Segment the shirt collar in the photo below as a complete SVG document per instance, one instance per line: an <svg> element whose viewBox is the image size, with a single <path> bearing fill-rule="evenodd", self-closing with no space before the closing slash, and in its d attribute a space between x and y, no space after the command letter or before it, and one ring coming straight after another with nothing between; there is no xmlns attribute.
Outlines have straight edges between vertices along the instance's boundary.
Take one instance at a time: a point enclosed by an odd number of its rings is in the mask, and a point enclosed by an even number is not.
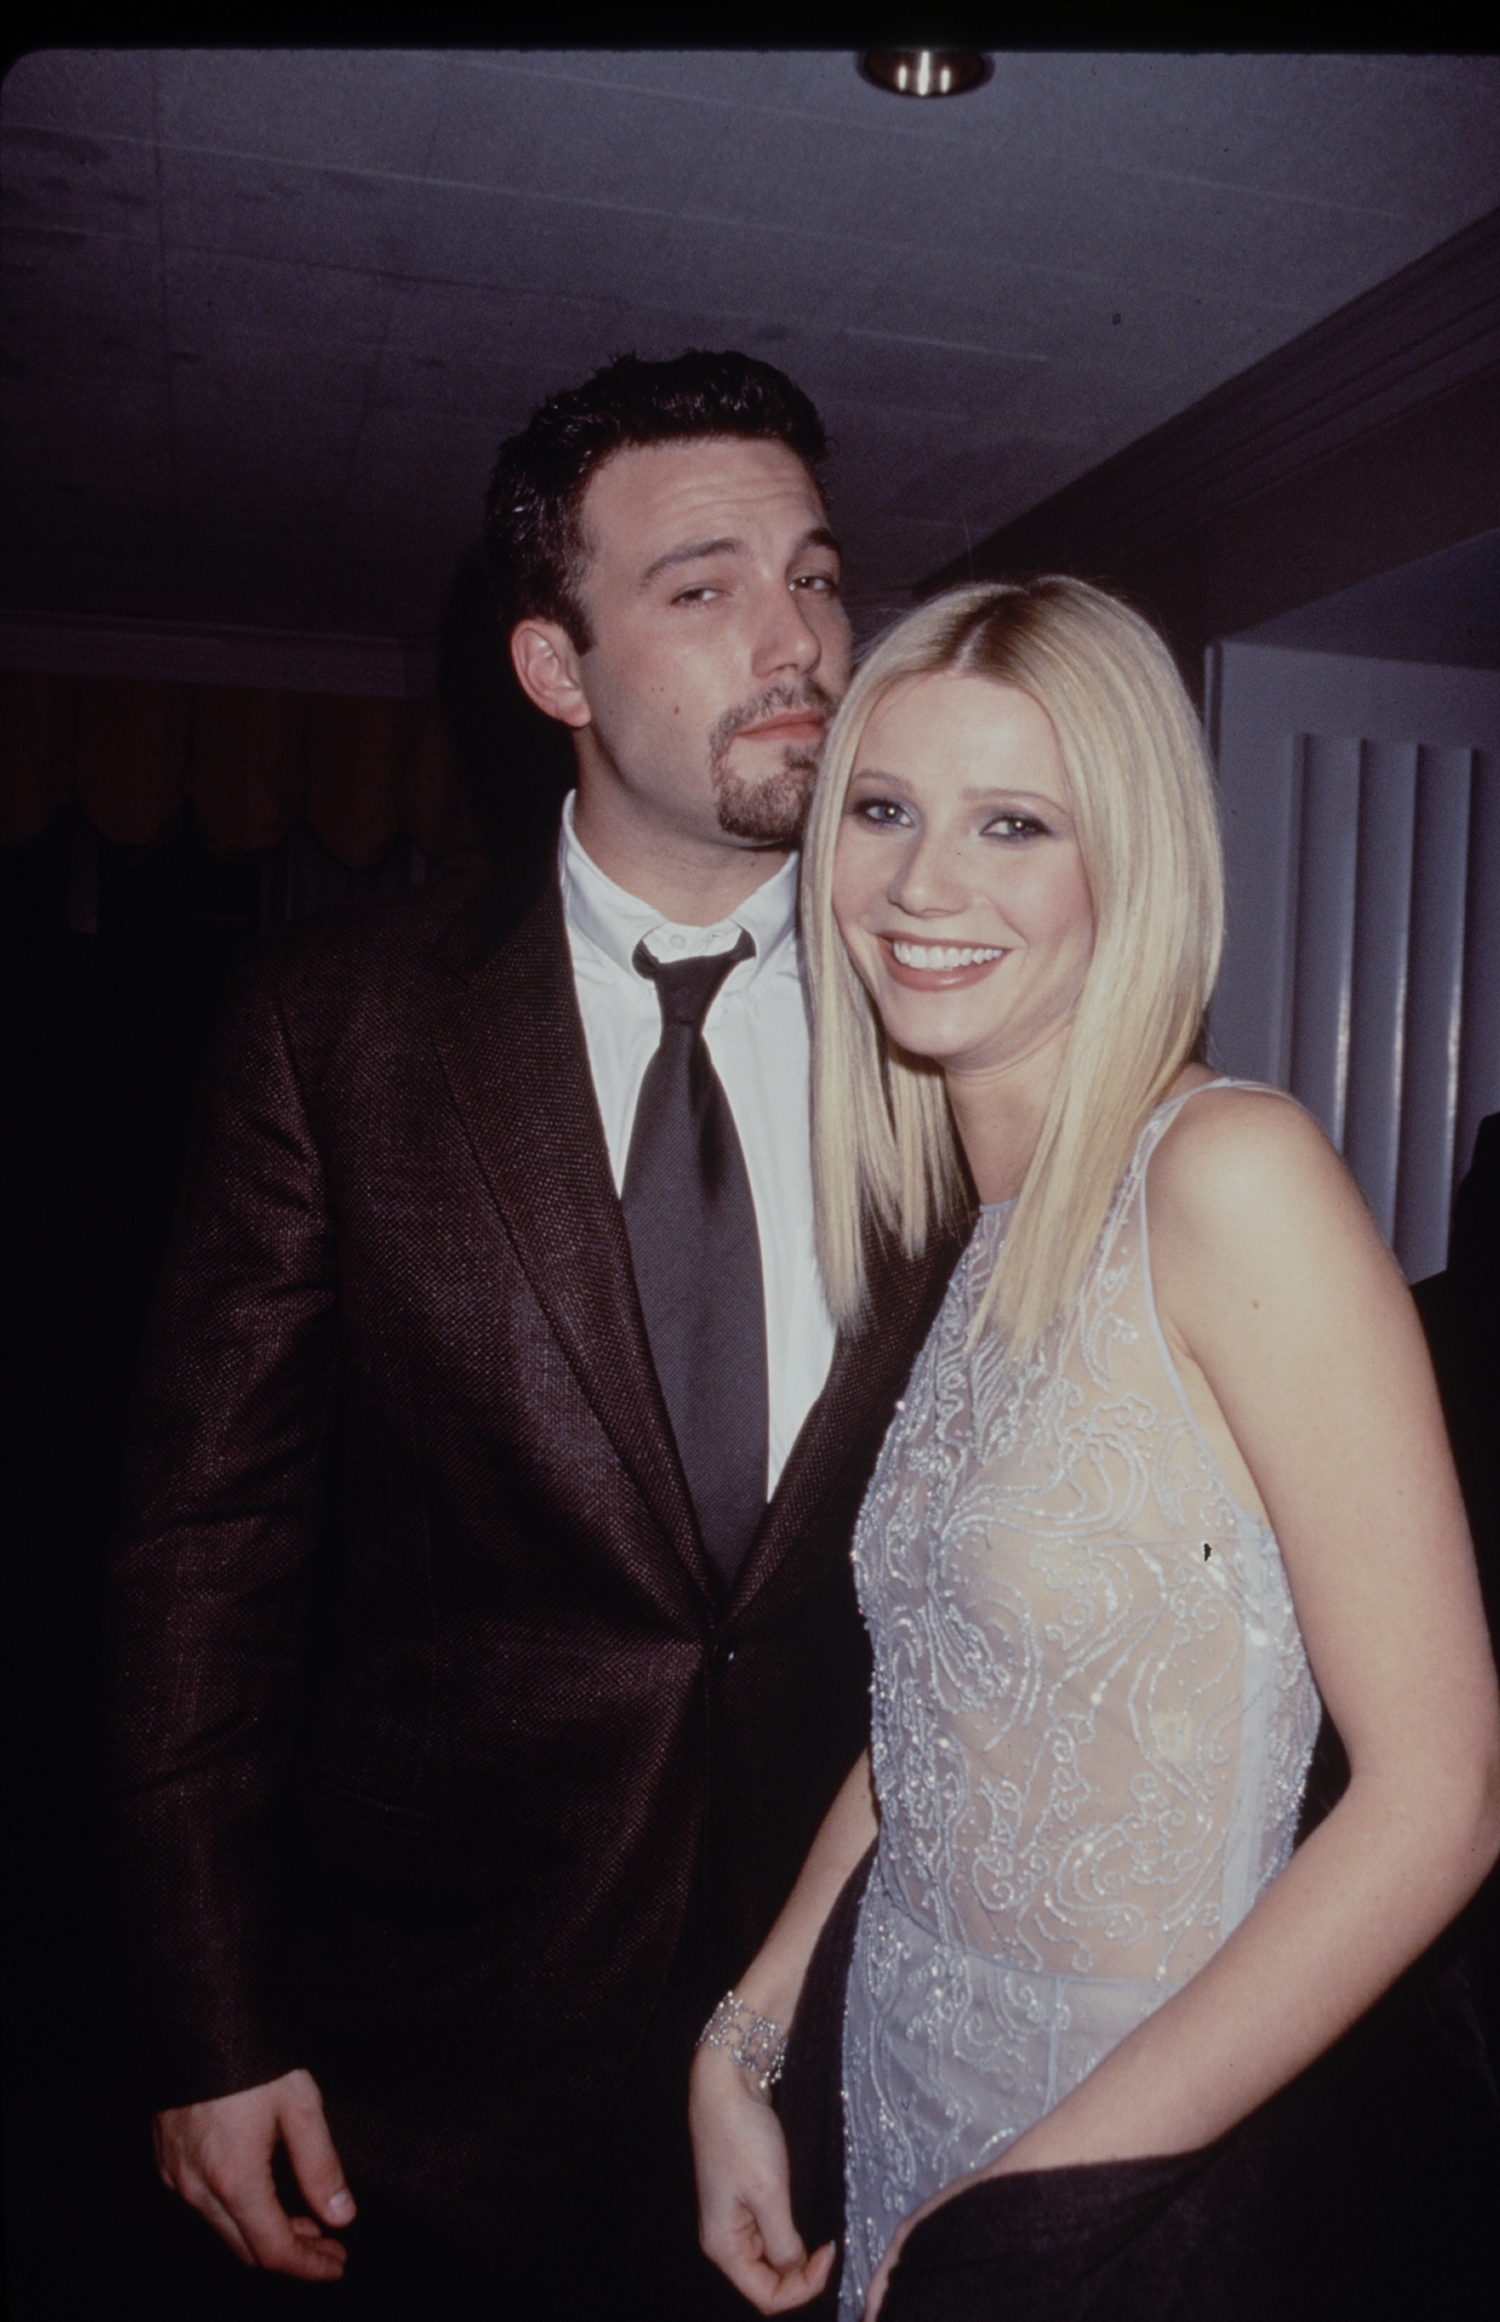
<svg viewBox="0 0 1500 2322"><path fill-rule="evenodd" d="M655 957L666 962L732 949L741 931L750 933L757 954L731 971L734 985L748 984L774 964L795 935L798 863L795 855L741 903L732 915L706 929L673 922L611 880L594 862L577 839L574 825L575 791L564 802L559 842L559 869L565 915L569 928L587 939L615 965L635 977L632 954L643 939Z"/></svg>

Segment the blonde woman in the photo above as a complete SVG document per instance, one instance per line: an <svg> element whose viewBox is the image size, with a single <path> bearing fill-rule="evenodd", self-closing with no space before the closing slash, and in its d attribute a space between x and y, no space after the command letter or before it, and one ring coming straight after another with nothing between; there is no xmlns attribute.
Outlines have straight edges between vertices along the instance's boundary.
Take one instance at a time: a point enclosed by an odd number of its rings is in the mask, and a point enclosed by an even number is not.
<svg viewBox="0 0 1500 2322"><path fill-rule="evenodd" d="M841 2032L847 2210L839 2315L1053 2312L1097 2314L1254 2312L1255 2237L1216 2258L1242 2285L1182 2291L1159 2230L1131 2275L1128 2219L1172 2207L1174 2157L1213 2154L1357 2020L1467 1902L1500 1850L1500 1714L1470 1545L1413 1304L1349 1177L1311 1119L1278 1093L1222 1079L1197 1059L1222 933L1221 881L1211 779L1195 718L1160 639L1125 606L1076 580L962 589L901 622L866 662L831 734L807 839L803 912L815 1007L815 1130L823 1271L837 1318L859 1314L872 1224L917 1248L978 1198L973 1233L891 1429L860 1520L855 1564L875 1661L872 1757L855 1767L768 1942L716 2016L693 2072L703 2245L761 2313L785 2312L826 2292L836 2251L806 2252L789 2206L785 2149L766 2086L822 1928L853 1869L878 1840L859 1910ZM1087 2294L1063 2232L1026 2306L1014 2263L954 2240L937 2290L897 2263L916 2226L985 2215L975 2192L1089 2191L1099 2173L1116 2206L1098 2251L1087 2201L1073 2208ZM1340 1803L1292 1853L1322 1695L1352 1769Z"/></svg>

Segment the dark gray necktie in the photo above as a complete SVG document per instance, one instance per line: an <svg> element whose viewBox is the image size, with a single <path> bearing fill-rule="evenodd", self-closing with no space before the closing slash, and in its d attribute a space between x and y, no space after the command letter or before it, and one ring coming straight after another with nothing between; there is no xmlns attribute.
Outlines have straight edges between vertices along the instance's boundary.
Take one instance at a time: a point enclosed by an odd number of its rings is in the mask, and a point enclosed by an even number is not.
<svg viewBox="0 0 1500 2322"><path fill-rule="evenodd" d="M755 954L752 938L744 932L733 950L664 966L639 944L632 958L638 972L656 982L662 1015L661 1041L641 1085L621 1197L647 1331L707 1554L726 1582L735 1574L766 1503L768 1431L767 1361L760 1249L750 1185L731 1110L701 1034L708 1007L734 964Z"/></svg>

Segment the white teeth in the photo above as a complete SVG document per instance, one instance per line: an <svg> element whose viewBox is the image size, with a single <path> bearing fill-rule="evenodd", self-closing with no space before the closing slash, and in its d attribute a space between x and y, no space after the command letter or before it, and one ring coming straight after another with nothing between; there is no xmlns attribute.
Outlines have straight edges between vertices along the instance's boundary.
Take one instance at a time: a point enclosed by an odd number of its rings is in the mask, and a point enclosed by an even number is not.
<svg viewBox="0 0 1500 2322"><path fill-rule="evenodd" d="M903 965L932 972L940 972L999 959L1003 956L1003 949L948 945L934 945L893 939L892 948L896 960Z"/></svg>

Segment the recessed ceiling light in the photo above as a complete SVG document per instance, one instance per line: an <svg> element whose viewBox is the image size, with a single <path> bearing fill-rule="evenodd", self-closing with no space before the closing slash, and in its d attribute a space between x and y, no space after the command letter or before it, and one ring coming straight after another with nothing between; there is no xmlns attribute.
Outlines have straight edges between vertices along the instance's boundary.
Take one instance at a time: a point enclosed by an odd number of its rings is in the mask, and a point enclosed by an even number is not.
<svg viewBox="0 0 1500 2322"><path fill-rule="evenodd" d="M880 51L863 52L858 59L858 68L865 79L892 93L910 97L942 97L963 94L988 80L993 70L991 60L980 51Z"/></svg>

